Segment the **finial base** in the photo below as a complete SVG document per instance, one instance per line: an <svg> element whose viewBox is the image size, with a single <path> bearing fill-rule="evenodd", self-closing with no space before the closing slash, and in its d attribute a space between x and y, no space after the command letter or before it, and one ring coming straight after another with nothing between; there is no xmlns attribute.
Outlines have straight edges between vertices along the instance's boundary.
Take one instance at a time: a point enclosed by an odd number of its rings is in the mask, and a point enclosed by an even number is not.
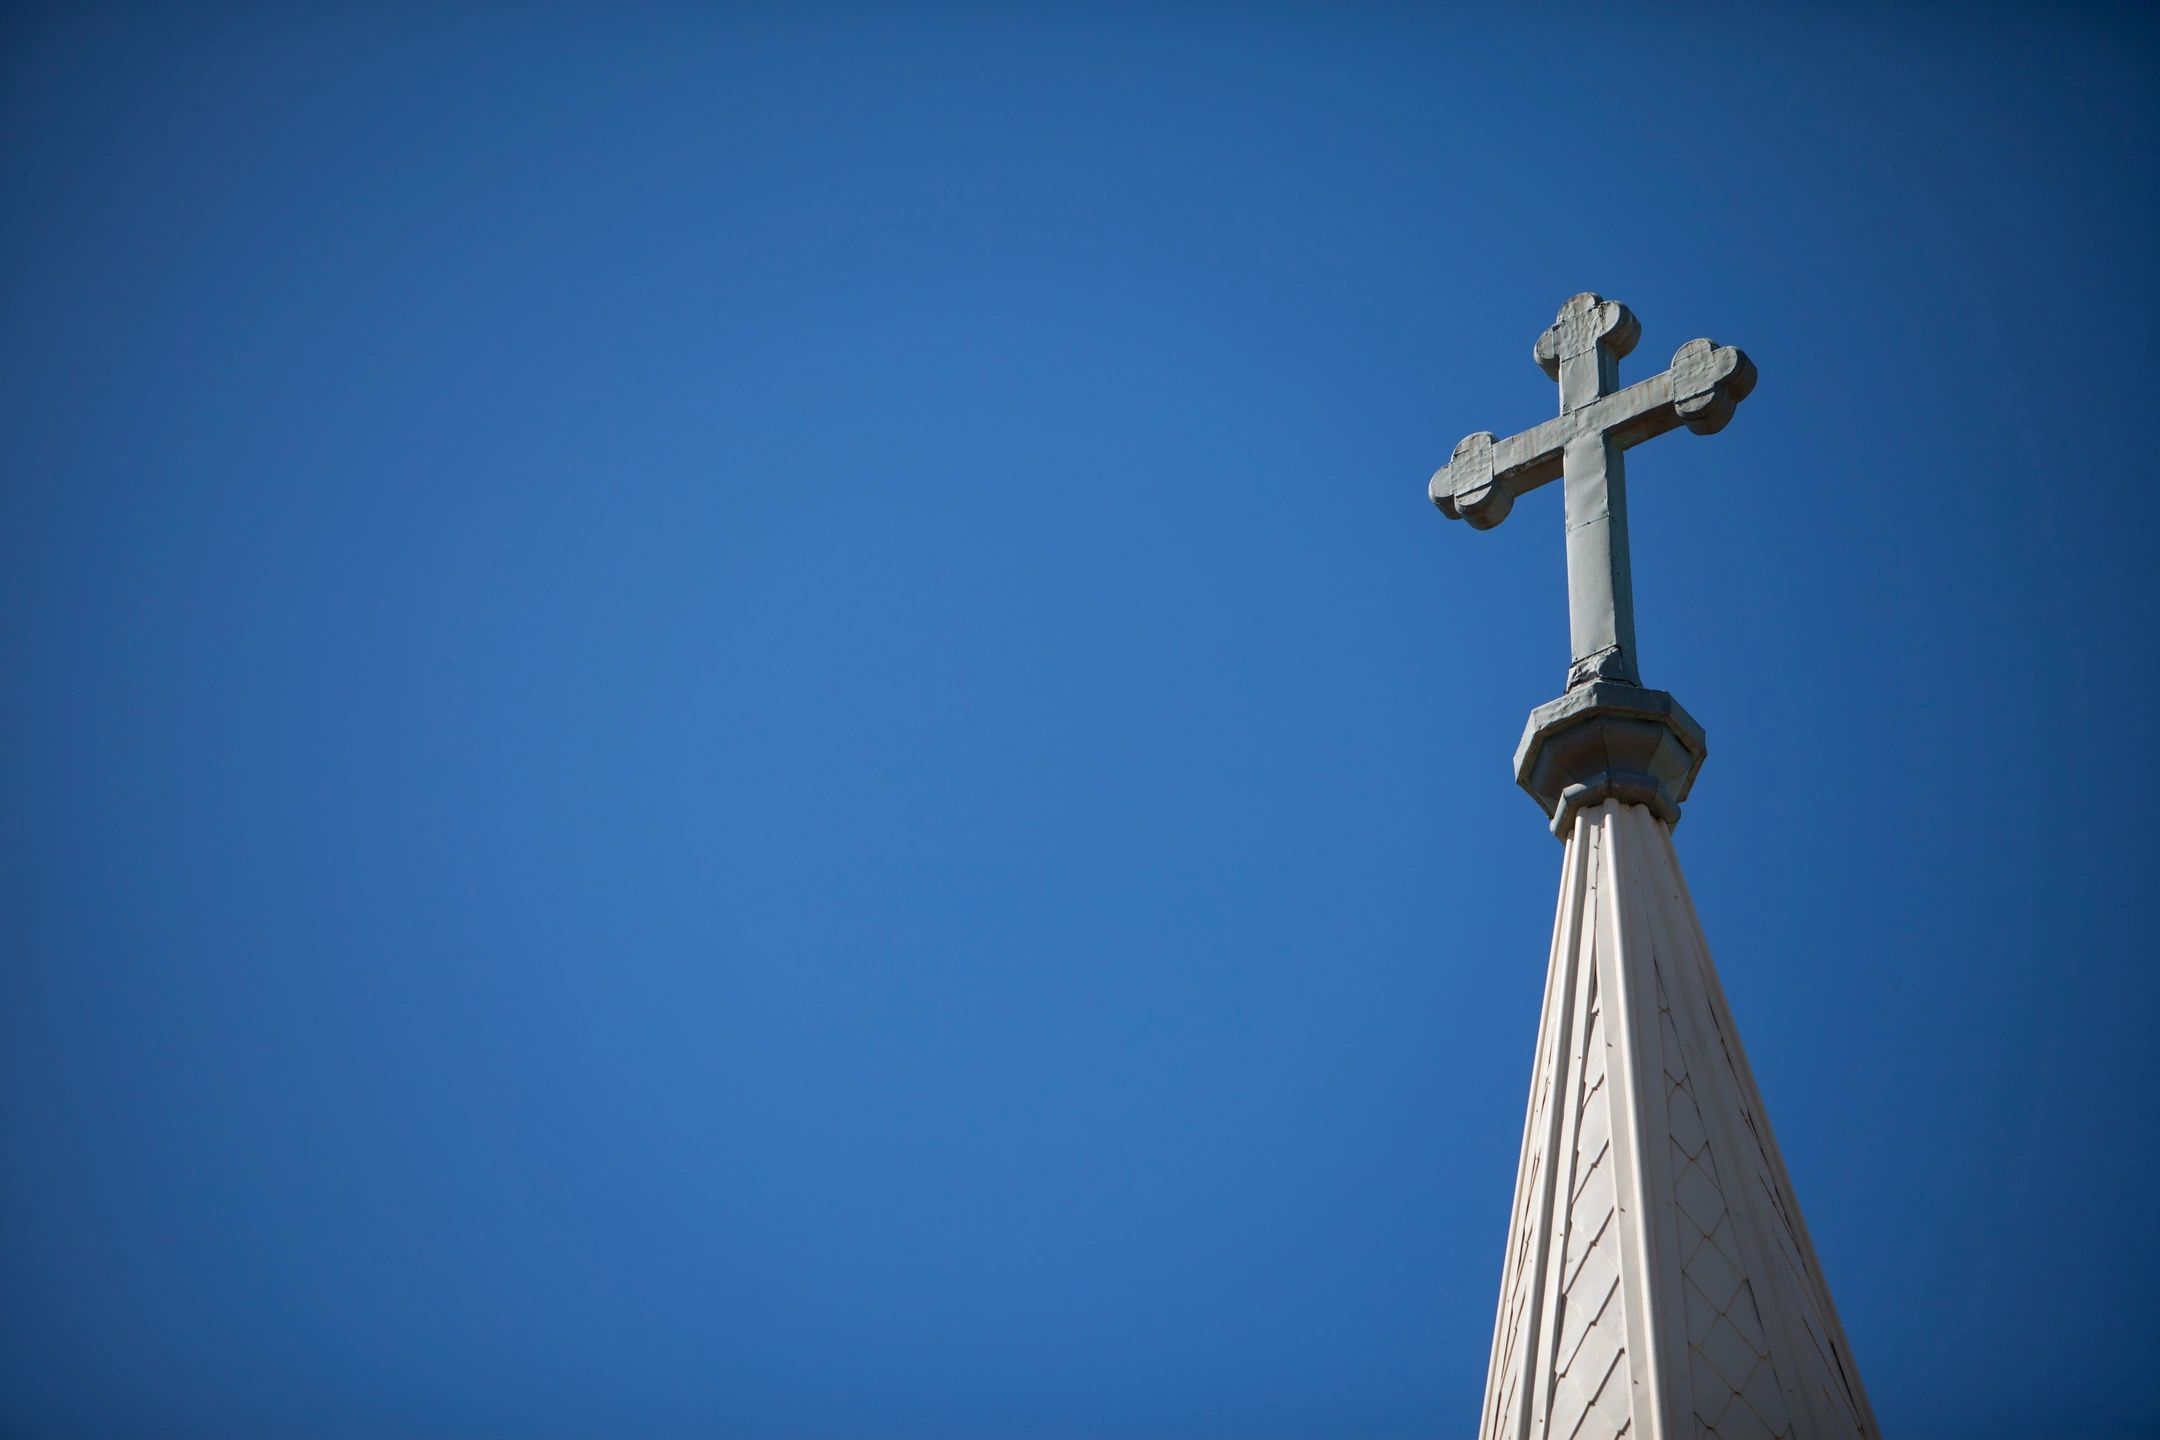
<svg viewBox="0 0 2160 1440"><path fill-rule="evenodd" d="M1578 810L1611 799L1642 805L1668 824L1677 824L1683 802L1707 754L1705 733L1669 693L1595 679L1532 711L1514 759L1518 783L1549 816L1553 833L1564 841Z"/></svg>

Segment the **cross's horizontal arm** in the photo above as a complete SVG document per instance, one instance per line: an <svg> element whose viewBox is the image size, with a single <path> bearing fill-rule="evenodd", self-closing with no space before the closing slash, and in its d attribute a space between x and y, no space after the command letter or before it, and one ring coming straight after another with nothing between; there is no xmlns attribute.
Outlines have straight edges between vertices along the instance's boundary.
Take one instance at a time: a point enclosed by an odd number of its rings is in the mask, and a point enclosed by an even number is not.
<svg viewBox="0 0 2160 1440"><path fill-rule="evenodd" d="M1734 407L1754 387L1755 367L1740 350L1698 339L1681 348L1670 369L1498 442L1488 433L1473 435L1458 444L1449 464L1434 474L1429 485L1430 499L1450 518L1466 519L1477 529L1491 528L1504 519L1516 497L1562 476L1564 450L1571 439L1601 433L1617 448L1625 449L1684 425L1698 433L1713 433L1728 421Z"/></svg>

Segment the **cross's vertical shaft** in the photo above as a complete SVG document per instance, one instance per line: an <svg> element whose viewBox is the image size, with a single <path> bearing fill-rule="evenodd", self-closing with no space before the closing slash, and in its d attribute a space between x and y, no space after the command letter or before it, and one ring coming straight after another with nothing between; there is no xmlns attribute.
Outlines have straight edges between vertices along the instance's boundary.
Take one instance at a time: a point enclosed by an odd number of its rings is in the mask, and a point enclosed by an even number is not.
<svg viewBox="0 0 2160 1440"><path fill-rule="evenodd" d="M1563 484L1572 658L1567 681L1570 687L1598 678L1641 684L1636 658L1622 451L1603 434L1589 433L1570 439L1563 453Z"/></svg>
<svg viewBox="0 0 2160 1440"><path fill-rule="evenodd" d="M1599 678L1641 684L1636 661L1622 447L1598 427L1584 427L1566 442L1562 457L1572 655L1567 684L1571 687ZM1573 298L1537 345L1537 359L1559 383L1561 416L1569 417L1618 390L1618 363L1639 338L1639 324L1627 307L1588 294Z"/></svg>

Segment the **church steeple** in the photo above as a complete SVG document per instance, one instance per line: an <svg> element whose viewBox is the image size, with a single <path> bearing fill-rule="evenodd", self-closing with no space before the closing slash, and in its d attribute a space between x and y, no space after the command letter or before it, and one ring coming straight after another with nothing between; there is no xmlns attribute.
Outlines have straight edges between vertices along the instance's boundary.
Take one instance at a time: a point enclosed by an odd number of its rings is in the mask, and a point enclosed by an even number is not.
<svg viewBox="0 0 2160 1440"><path fill-rule="evenodd" d="M1876 1437L1877 1428L1677 862L1669 827L1644 806L1610 798L1576 813L1569 833L1480 1436L1501 1437Z"/></svg>
<svg viewBox="0 0 2160 1440"><path fill-rule="evenodd" d="M1569 301L1536 348L1540 364L1561 383L1561 417L1502 442L1477 434L1461 443L1428 492L1445 513L1486 529L1504 518L1516 495L1558 477L1565 481L1573 654L1567 694L1533 712L1516 757L1516 773L1567 847L1480 1430L1481 1440L1865 1437L1879 1434L1677 862L1670 831L1706 753L1703 732L1670 695L1642 688L1635 658L1620 451L1683 423L1703 434L1721 428L1754 384L1754 368L1738 350L1690 341L1666 373L1619 391L1616 366L1640 331L1626 307L1584 294Z"/></svg>

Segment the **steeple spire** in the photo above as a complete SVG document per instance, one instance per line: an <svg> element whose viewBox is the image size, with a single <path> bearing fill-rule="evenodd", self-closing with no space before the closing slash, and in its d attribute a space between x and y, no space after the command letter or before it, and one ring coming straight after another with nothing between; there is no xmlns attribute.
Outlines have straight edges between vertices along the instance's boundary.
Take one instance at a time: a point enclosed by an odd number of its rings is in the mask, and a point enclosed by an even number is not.
<svg viewBox="0 0 2160 1440"><path fill-rule="evenodd" d="M1443 512L1486 529L1503 519L1516 496L1554 478L1564 478L1573 654L1567 694L1531 713L1515 769L1566 849L1481 1426L1481 1440L1664 1440L1714 1436L1724 1440L1877 1440L1879 1433L1681 874L1670 833L1706 752L1703 731L1667 693L1641 688L1635 660L1620 452L1681 423L1704 434L1721 428L1754 385L1755 369L1740 351L1697 340L1682 348L1669 371L1621 391L1616 368L1640 332L1627 308L1585 293L1570 300L1537 345L1538 362L1561 383L1561 417L1497 444L1489 434L1466 438L1428 489Z"/></svg>

